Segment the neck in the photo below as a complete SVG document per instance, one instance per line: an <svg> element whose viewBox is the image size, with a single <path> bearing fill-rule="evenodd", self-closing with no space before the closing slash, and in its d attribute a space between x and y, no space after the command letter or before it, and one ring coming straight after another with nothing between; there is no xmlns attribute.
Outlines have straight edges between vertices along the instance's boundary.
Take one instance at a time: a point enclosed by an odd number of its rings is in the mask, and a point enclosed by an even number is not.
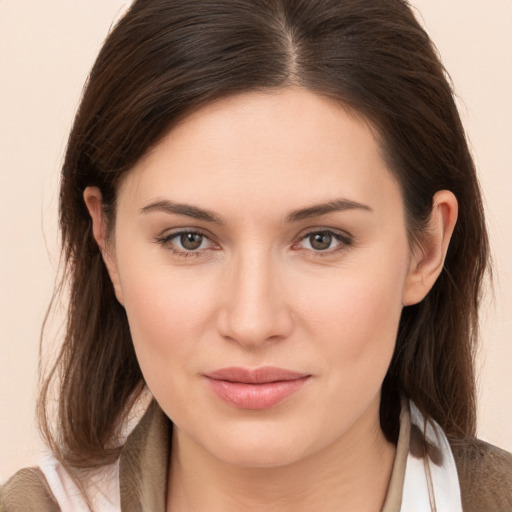
<svg viewBox="0 0 512 512"><path fill-rule="evenodd" d="M285 466L267 468L241 467L226 463L205 452L199 445L175 428L173 432L172 451L169 474L167 512L237 512L241 510L275 512L293 511L297 512L317 510L320 503L323 512L337 511L379 512L383 506L391 474L395 452L395 446L387 442L380 428L377 408L371 407L350 430L320 451Z"/></svg>

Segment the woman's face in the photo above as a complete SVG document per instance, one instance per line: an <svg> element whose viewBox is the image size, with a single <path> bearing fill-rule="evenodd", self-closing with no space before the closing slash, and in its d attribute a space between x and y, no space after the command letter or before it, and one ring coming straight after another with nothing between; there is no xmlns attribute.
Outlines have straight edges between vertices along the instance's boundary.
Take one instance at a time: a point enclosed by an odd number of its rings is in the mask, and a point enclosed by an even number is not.
<svg viewBox="0 0 512 512"><path fill-rule="evenodd" d="M380 388L393 353L401 309L407 300L412 256L410 252L400 188L383 161L371 127L332 101L302 89L289 88L269 93L244 93L204 107L180 123L130 172L120 188L110 271L119 299L126 309L137 356L147 384L175 427L176 437L223 461L253 466L284 465L377 429Z"/></svg>

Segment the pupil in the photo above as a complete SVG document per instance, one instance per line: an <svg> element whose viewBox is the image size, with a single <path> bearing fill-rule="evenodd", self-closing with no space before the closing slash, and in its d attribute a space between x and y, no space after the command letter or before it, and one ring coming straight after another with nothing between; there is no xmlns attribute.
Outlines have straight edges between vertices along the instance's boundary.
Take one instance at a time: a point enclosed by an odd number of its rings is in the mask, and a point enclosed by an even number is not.
<svg viewBox="0 0 512 512"><path fill-rule="evenodd" d="M201 234L193 233L185 233L180 236L180 240L181 244L185 249L190 250L194 250L200 247L202 240L203 236Z"/></svg>
<svg viewBox="0 0 512 512"><path fill-rule="evenodd" d="M319 250L323 250L327 249L331 245L332 237L329 233L318 233L311 236L311 246L315 249Z"/></svg>

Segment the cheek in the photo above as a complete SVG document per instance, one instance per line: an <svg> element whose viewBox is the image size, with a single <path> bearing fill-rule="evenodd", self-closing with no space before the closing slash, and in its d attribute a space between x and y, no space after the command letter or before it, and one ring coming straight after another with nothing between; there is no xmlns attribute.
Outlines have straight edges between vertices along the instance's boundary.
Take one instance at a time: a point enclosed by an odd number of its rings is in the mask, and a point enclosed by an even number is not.
<svg viewBox="0 0 512 512"><path fill-rule="evenodd" d="M131 326L137 333L139 329L152 334L148 339L154 339L156 344L160 340L166 347L178 334L186 332L192 334L200 329L208 306L205 283L191 282L187 279L181 279L176 276L168 275L164 273L153 276L146 272L137 281L129 283L125 288L126 305Z"/></svg>
<svg viewBox="0 0 512 512"><path fill-rule="evenodd" d="M314 346L314 354L321 370L322 391L310 409L316 411L316 417L325 427L333 438L342 430L348 430L364 412L379 393L394 351L398 326L402 309L402 292L406 274L405 265L397 267L396 260L390 259L387 265L377 258L370 265L368 261L360 267L353 266L342 269L331 275L325 283L311 280L308 284L309 293L302 293L301 305L303 328Z"/></svg>
<svg viewBox="0 0 512 512"><path fill-rule="evenodd" d="M320 280L304 282L304 286L309 291L298 294L302 301L299 307L304 313L304 327L312 338L321 339L325 350L326 364L345 368L347 373L363 373L377 369L385 374L394 349L399 321L402 309L403 286L405 282L407 263L405 257L402 264L397 264L401 256L385 260L378 258L366 260L360 265L348 266L330 274L324 283Z"/></svg>
<svg viewBox="0 0 512 512"><path fill-rule="evenodd" d="M148 268L141 272L140 267L126 265L122 273L122 284L126 310L135 349L141 369L149 386L158 397L158 386L165 385L168 390L181 387L180 381L181 369L200 367L200 351L197 346L204 337L205 323L211 316L212 301L207 291L207 285L197 273L174 271L167 266Z"/></svg>

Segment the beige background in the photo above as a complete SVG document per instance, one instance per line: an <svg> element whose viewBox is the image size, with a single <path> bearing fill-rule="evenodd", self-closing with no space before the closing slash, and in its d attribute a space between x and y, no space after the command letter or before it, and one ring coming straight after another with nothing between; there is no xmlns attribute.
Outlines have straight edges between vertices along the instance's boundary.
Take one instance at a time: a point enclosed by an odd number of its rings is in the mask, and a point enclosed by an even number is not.
<svg viewBox="0 0 512 512"><path fill-rule="evenodd" d="M0 481L22 466L37 462L41 455L41 447L35 427L34 417L39 331L51 295L58 262L56 212L58 175L67 135L87 73L111 24L129 4L127 0L0 0ZM481 437L512 451L512 215L510 209L512 186L512 0L413 0L429 32L435 41L452 76L461 102L461 108L481 177L491 231L496 269L496 297L493 305L486 308L483 317L483 347L481 351L479 433Z"/></svg>

